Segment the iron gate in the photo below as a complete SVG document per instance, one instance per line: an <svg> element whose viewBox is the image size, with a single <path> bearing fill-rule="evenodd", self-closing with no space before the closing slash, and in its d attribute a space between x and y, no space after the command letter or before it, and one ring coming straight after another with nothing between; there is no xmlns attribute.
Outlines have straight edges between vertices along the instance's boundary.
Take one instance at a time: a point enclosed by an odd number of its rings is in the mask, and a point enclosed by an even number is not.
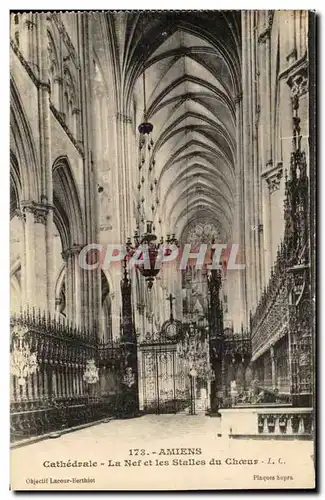
<svg viewBox="0 0 325 500"><path fill-rule="evenodd" d="M194 393L189 373L183 359L179 358L176 348L177 344L160 343L160 342L149 344L145 342L139 345L138 355L139 359L139 376L140 403L143 410L147 413L155 413L160 414L184 412L191 414L195 412L194 403Z"/></svg>

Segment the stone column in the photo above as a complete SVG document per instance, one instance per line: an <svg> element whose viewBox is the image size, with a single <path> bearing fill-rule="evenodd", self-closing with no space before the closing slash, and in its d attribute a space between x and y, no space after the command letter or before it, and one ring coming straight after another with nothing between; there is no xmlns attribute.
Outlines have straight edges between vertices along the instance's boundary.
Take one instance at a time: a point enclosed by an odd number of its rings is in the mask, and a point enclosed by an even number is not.
<svg viewBox="0 0 325 500"><path fill-rule="evenodd" d="M287 18L287 53L286 58L290 66L297 58L297 54L296 33L296 23L299 23L299 19L300 13L299 11L295 12L296 11L288 11L283 13ZM299 38L300 27L301 26L297 25L298 31L298 36Z"/></svg>
<svg viewBox="0 0 325 500"><path fill-rule="evenodd" d="M116 115L116 139L117 145L118 177L118 184L117 188L119 193L119 198L120 202L119 206L120 220L121 218L120 234L121 242L123 243L132 235L135 228L131 228L131 221L135 218L133 217L132 186L132 175L133 169L138 169L137 160L132 149L132 143L135 139L131 131L131 127L132 122L131 118L122 112L118 112Z"/></svg>
<svg viewBox="0 0 325 500"><path fill-rule="evenodd" d="M121 332L120 331L120 316L122 308L122 299L120 291L121 271L120 267L115 266L112 270L112 291L110 290L111 299L112 299L111 303L112 325L112 332L113 340L119 340Z"/></svg>
<svg viewBox="0 0 325 500"><path fill-rule="evenodd" d="M269 11L266 15L264 25L258 37L258 41L260 45L260 60L261 64L260 71L262 80L263 90L261 93L261 111L263 118L263 134L264 138L267 138L264 145L264 159L266 168L272 165L273 160L272 157L272 136L273 138L272 124L271 95L272 97L271 86L271 40L270 42L273 19L273 13Z"/></svg>
<svg viewBox="0 0 325 500"><path fill-rule="evenodd" d="M243 89L243 162L244 170L243 174L244 178L244 207L245 211L244 215L245 233L245 255L247 291L247 301L248 309L251 309L255 301L255 277L253 271L254 264L252 257L252 228L253 224L251 203L252 193L252 186L251 182L252 176L251 136L251 128L252 126L250 114L251 96L251 90L250 73L251 63L250 54L251 50L250 37L250 11L242 11L242 38L243 42L242 55Z"/></svg>
<svg viewBox="0 0 325 500"><path fill-rule="evenodd" d="M98 241L98 224L96 196L97 196L97 182L96 169L94 163L94 143L93 120L92 114L93 106L93 92L91 76L93 71L93 54L91 25L90 16L78 12L77 16L80 62L80 69L81 109L84 150L83 168L85 193L85 243L93 243ZM97 324L99 315L100 293L100 269L91 271L87 271L83 273L85 296L85 301L84 306L87 310L86 327L91 334L97 330Z"/></svg>
<svg viewBox="0 0 325 500"><path fill-rule="evenodd" d="M49 220L49 215L52 211L48 205L39 204L31 202L30 203L22 202L22 211L24 223L24 233L25 249L24 253L25 271L25 302L31 307L39 308L42 312L46 311L54 312L54 291L50 287L52 269L48 267L47 252L48 243L47 238L47 223L51 224L51 219Z"/></svg>
<svg viewBox="0 0 325 500"><path fill-rule="evenodd" d="M266 87L265 91L266 121L267 126L266 133L268 138L269 136L269 141L267 141L266 158L266 165L272 165L273 161L272 152L272 139L273 135L272 124L272 119L271 98L272 94L271 87L271 54L270 43L271 27L269 26L266 34L265 41L265 55Z"/></svg>
<svg viewBox="0 0 325 500"><path fill-rule="evenodd" d="M71 257L68 251L64 251L61 255L65 263L65 286L66 308L66 318L68 322L72 322L73 314L73 305L72 307L73 299L73 289L72 282L73 284L72 272Z"/></svg>
<svg viewBox="0 0 325 500"><path fill-rule="evenodd" d="M90 77L92 88L92 107L90 112L94 133L92 134L91 141L93 154L92 158L93 162L93 183L94 187L93 214L92 218L95 222L94 227L94 232L96 235L96 243L101 241L100 229L101 217L97 187L99 180L99 172L102 172L104 168L105 132L105 119L107 120L105 100L106 91L104 83ZM97 317L94 314L93 321L98 326L98 334L101 329L99 322L102 310L102 290L101 269L91 271L94 289L93 292L93 300L96 305ZM92 64L89 62L90 68L92 68Z"/></svg>
<svg viewBox="0 0 325 500"><path fill-rule="evenodd" d="M24 251L25 269L25 295L26 305L33 307L37 307L36 296L36 278L35 269L36 259L35 255L36 249L35 243L34 220L34 216L32 211L28 210L23 210L24 218L24 231L25 247ZM42 257L43 263L45 256L45 251Z"/></svg>
<svg viewBox="0 0 325 500"><path fill-rule="evenodd" d="M259 186L260 184L261 199L259 204L261 212L262 222L258 229L261 257L261 278L260 283L262 288L267 284L270 270L272 264L271 223L271 217L270 196L267 183L263 180L265 170L267 171L273 167L272 150L272 139L275 133L272 129L271 84L271 60L270 41L273 19L273 13L266 11L263 14L264 18L258 38L259 48L260 104L260 132L259 136L261 146L259 154L259 160L261 164L258 175Z"/></svg>
<svg viewBox="0 0 325 500"><path fill-rule="evenodd" d="M248 72L246 92L249 91L249 99L247 105L248 127L249 141L248 145L247 172L246 181L249 185L249 197L248 201L249 213L249 222L250 244L249 250L250 254L251 281L249 285L251 289L252 305L257 303L257 269L258 265L257 261L256 232L256 217L255 196L256 192L255 179L256 175L255 170L256 165L255 152L255 142L254 138L255 132L255 82L254 84L255 72L254 41L253 17L254 13L250 11L247 18L247 52Z"/></svg>
<svg viewBox="0 0 325 500"><path fill-rule="evenodd" d="M27 295L26 272L26 250L25 252L26 247L25 236L26 238L25 231L25 216L21 210L17 209L16 214L19 219L20 223L19 236L20 234L19 249L19 255L21 267L21 274L20 279L21 283L21 287L20 304L17 304L17 307L24 307L27 302Z"/></svg>
<svg viewBox="0 0 325 500"><path fill-rule="evenodd" d="M258 88L259 68L256 33L257 27L257 12L251 12L250 30L251 42L251 101L250 105L251 111L251 127L252 149L252 224L254 228L253 233L253 257L254 261L253 271L255 275L254 285L256 286L256 301L260 299L261 292L262 260L261 249L260 226L261 207L260 194L260 174L259 151L258 135L260 114L260 108Z"/></svg>
<svg viewBox="0 0 325 500"><path fill-rule="evenodd" d="M244 197L243 173L242 150L242 136L241 132L243 125L242 98L242 93L237 95L235 100L236 108L236 124L237 160L236 169L237 167L236 180L236 225L234 233L233 243L238 244L240 249L241 259L240 263L246 264L242 260L245 244ZM232 274L237 273L235 281L237 285L236 293L237 295L236 301L239 312L239 316L237 320L239 326L242 322L247 326L247 305L246 298L245 275L245 270L238 270L236 271L232 271Z"/></svg>
<svg viewBox="0 0 325 500"><path fill-rule="evenodd" d="M62 252L62 256L66 264L65 287L66 285L66 302L67 320L77 326L80 326L81 322L82 296L82 270L79 264L79 254L82 248L80 245L76 245Z"/></svg>
<svg viewBox="0 0 325 500"><path fill-rule="evenodd" d="M270 168L262 173L263 187L263 229L265 273L264 277L265 279L265 284L267 284L269 279L271 266L273 265L275 258L273 251L272 225L271 202L271 198L272 194L280 189L281 180L283 176L283 166L280 161L276 166Z"/></svg>
<svg viewBox="0 0 325 500"><path fill-rule="evenodd" d="M38 89L39 123L40 137L39 135L40 155L41 187L41 203L45 205L47 209L46 218L42 215L43 209L38 213L39 223L45 223L44 233L38 228L39 238L45 238L45 250L43 259L46 265L47 279L46 281L47 285L46 293L48 310L53 314L55 310L55 302L53 262L53 192L52 171L50 115L50 96L49 73L47 22L47 14L43 13L37 16L37 29L38 57L40 84Z"/></svg>

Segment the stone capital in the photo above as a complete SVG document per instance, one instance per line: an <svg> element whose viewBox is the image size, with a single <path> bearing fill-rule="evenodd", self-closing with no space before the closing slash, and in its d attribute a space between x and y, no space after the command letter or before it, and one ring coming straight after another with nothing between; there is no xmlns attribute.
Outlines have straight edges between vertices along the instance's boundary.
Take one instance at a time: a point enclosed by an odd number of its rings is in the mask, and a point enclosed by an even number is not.
<svg viewBox="0 0 325 500"><path fill-rule="evenodd" d="M71 256L78 255L81 251L83 247L83 245L78 245L76 244L71 247L67 249L63 250L61 254L63 259L66 260Z"/></svg>
<svg viewBox="0 0 325 500"><path fill-rule="evenodd" d="M282 162L278 162L276 166L269 168L262 175L266 182L269 190L269 193L272 194L276 191L280 189L280 183L283 176L283 166Z"/></svg>
<svg viewBox="0 0 325 500"><path fill-rule="evenodd" d="M308 67L306 61L303 62L294 68L296 69L290 75L287 80L287 83L291 90L291 98L295 109L297 108L300 97L308 92L309 79L308 78Z"/></svg>
<svg viewBox="0 0 325 500"><path fill-rule="evenodd" d="M18 208L16 208L13 215L18 217L21 221L25 222L26 218L24 213L22 209Z"/></svg>
<svg viewBox="0 0 325 500"><path fill-rule="evenodd" d="M53 209L52 205L44 203L38 203L31 201L23 201L21 204L21 211L22 215L25 221L26 219L26 213L30 213L33 214L35 223L40 223L45 225L47 220L47 218L49 211Z"/></svg>

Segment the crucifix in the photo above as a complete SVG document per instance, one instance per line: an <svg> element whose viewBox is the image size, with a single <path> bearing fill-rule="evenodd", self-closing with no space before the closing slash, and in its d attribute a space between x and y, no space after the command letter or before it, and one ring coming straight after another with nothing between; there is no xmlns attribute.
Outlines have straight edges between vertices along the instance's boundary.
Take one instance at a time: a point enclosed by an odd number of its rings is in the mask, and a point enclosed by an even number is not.
<svg viewBox="0 0 325 500"><path fill-rule="evenodd" d="M173 321L173 302L175 299L171 293L167 296L167 299L165 300L168 300L170 304L170 321Z"/></svg>

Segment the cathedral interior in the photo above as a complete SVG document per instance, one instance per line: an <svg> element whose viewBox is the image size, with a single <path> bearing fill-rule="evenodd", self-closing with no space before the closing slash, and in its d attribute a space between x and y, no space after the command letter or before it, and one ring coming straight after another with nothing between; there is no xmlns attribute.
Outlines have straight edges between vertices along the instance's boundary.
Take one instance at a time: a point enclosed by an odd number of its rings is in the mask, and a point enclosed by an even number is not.
<svg viewBox="0 0 325 500"><path fill-rule="evenodd" d="M314 299L315 228L313 199L315 187L315 157L313 139L310 134L311 109L309 13L305 11L118 11L74 13L11 13L10 68L10 137L11 437L13 445L112 417L118 419L160 414L215 417L225 421L245 410L252 417L247 428L232 427L232 434L295 436L310 437L313 431L314 382ZM143 263L143 244L147 247L149 266ZM161 267L154 264L158 254L163 256Z"/></svg>

